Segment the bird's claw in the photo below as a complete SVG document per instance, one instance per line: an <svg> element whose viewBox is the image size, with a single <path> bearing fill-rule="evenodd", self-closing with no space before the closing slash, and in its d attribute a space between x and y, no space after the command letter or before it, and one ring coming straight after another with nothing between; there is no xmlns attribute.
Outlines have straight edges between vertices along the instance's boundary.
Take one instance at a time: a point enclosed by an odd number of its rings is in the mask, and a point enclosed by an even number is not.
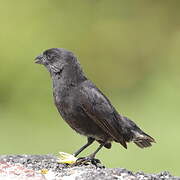
<svg viewBox="0 0 180 180"><path fill-rule="evenodd" d="M92 164L96 166L98 168L105 168L105 166L101 164L101 161L100 160L90 156L86 157L81 157L76 160L75 165L75 166L80 165L87 165Z"/></svg>

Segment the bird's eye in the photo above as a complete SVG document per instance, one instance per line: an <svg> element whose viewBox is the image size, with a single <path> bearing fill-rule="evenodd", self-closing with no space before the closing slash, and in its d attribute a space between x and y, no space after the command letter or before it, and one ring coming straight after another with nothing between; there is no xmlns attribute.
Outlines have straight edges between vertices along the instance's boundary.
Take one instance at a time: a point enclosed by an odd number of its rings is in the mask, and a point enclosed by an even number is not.
<svg viewBox="0 0 180 180"><path fill-rule="evenodd" d="M54 57L53 56L49 54L45 56L47 57L46 58L49 60L50 60Z"/></svg>

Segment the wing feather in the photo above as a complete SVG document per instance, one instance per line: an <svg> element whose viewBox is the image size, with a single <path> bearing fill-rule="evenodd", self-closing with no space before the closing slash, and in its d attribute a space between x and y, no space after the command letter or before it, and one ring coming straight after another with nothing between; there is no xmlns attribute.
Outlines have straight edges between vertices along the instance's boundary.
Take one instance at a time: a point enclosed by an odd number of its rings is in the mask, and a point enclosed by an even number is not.
<svg viewBox="0 0 180 180"><path fill-rule="evenodd" d="M113 107L108 99L104 96L100 90L93 86L83 86L81 89L81 93L82 93L79 100L80 100L81 106L86 114L100 127L109 135L116 141L126 148L127 148L127 146L122 134L122 129L120 125L120 120L118 115L116 111Z"/></svg>

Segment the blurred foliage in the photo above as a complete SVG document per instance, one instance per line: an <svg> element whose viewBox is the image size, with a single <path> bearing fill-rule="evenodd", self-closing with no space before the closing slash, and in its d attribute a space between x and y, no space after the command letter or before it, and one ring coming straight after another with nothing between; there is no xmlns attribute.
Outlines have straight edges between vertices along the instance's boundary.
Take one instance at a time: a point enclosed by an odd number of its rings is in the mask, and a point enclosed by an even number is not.
<svg viewBox="0 0 180 180"><path fill-rule="evenodd" d="M180 44L180 0L170 0L129 1L121 0L117 1L101 0L41 0L37 1L11 0L0 0L0 19L1 23L0 34L1 63L0 68L0 118L1 124L0 128L1 154L41 153L55 153L62 151L72 153L85 143L86 139L78 135L70 129L60 117L53 103L50 76L43 67L34 64L33 59L45 49L55 47L61 47L72 50L78 57L87 75L111 100L119 112L130 117L146 131L156 139L157 143L150 149L141 150L133 144L129 144L128 150L124 150L119 144L114 143L111 150L103 150L97 155L107 167L124 167L135 171L142 170L146 172L158 172L164 170L168 170L176 175L180 175L179 171L180 131L179 111L180 103L179 62L180 54L179 48ZM97 145L96 143L81 155L86 155L95 149Z"/></svg>

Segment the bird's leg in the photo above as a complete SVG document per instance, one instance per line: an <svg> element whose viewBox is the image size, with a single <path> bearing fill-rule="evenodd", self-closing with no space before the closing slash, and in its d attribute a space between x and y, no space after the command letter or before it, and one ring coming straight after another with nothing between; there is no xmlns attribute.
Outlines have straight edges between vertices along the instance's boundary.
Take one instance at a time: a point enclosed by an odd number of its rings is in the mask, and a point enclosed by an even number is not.
<svg viewBox="0 0 180 180"><path fill-rule="evenodd" d="M104 168L103 164L102 166L100 160L99 159L95 159L95 156L104 145L105 143L102 144L100 144L100 145L96 150L96 151L91 154L90 155L86 157L78 158L76 162L76 165L84 164L88 164L86 163L90 162L96 166L97 167Z"/></svg>
<svg viewBox="0 0 180 180"><path fill-rule="evenodd" d="M72 155L66 153L60 152L59 155L60 153L59 159L59 163L73 164L73 163L77 164L76 163L78 159L76 158L75 157L80 154L83 150L92 144L95 140L94 138L90 137L87 138L87 143L83 146L77 151Z"/></svg>
<svg viewBox="0 0 180 180"><path fill-rule="evenodd" d="M95 156L104 145L105 144L100 144L98 148L97 148L95 152L94 152L88 156L89 158L94 159L95 157Z"/></svg>
<svg viewBox="0 0 180 180"><path fill-rule="evenodd" d="M87 138L88 142L78 150L73 154L75 157L80 154L83 150L92 144L95 140L94 138L89 137Z"/></svg>

